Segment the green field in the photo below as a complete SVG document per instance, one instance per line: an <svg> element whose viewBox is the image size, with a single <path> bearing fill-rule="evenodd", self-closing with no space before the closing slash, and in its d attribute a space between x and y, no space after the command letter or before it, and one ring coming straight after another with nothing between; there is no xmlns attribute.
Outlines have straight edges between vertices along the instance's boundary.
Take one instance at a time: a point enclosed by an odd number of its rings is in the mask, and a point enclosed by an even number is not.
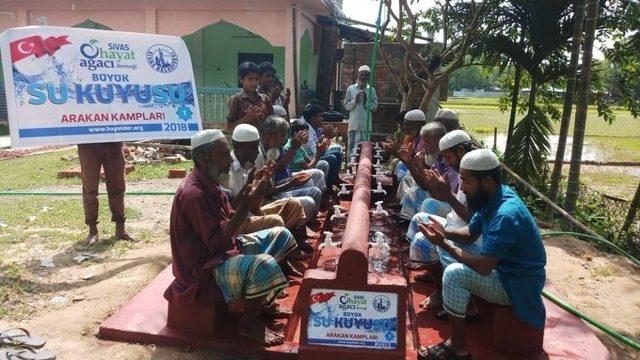
<svg viewBox="0 0 640 360"><path fill-rule="evenodd" d="M610 125L597 115L596 107L590 106L587 117L586 138L594 142L608 150L609 161L633 161L640 162L640 119L634 119L629 112L620 107L613 107L616 120ZM440 103L443 107L451 108L459 112L461 121L467 129L479 136L483 134L492 134L496 126L499 133L506 133L508 128L509 112L500 112L497 98L462 98L450 97L448 101ZM552 122L556 134L559 130L560 122ZM570 137L573 132L573 120L575 113L574 109L569 133ZM518 114L516 121L522 118L523 114ZM557 104L558 108L561 109L561 104Z"/></svg>

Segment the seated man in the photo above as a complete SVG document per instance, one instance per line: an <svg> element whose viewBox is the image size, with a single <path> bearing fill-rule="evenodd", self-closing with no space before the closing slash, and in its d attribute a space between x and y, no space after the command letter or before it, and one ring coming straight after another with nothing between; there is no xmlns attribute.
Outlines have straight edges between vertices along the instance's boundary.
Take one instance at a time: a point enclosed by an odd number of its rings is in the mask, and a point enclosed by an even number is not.
<svg viewBox="0 0 640 360"><path fill-rule="evenodd" d="M196 134L191 140L192 152L195 168L185 179L177 190L172 207L170 225L170 236L175 280L165 292L165 298L177 306L188 306L196 303L206 306L213 306L220 293L227 302L244 300L244 311L238 326L238 334L268 346L280 344L284 341L280 335L260 324L257 319L261 314L277 317L286 316L288 312L280 310L274 302L279 293L288 286L288 282L279 265L296 246L294 238L286 228L278 227L253 233L241 235L238 230L254 204L266 187L268 180L261 174L256 174L255 180L237 195L242 198L237 209L232 208L222 187L228 180L232 159L227 141L220 130L205 130Z"/></svg>
<svg viewBox="0 0 640 360"><path fill-rule="evenodd" d="M326 139L316 144L316 149L314 157L309 157L304 148L304 144L296 150L292 149L293 137L300 133L304 133L303 137L310 137L310 133L314 131L309 131L309 126L303 119L296 119L291 122L290 130L291 136L283 148L284 152L294 151L293 158L289 164L289 167L292 171L297 172L315 168L321 170L325 176L325 183L330 186L328 178L330 171L330 166L328 162L321 159L322 155L328 147L330 141Z"/></svg>
<svg viewBox="0 0 640 360"><path fill-rule="evenodd" d="M424 211L444 217L452 210L446 203L438 201L434 201L429 193L431 184L422 175L421 163L414 161L413 163L407 162L408 167L416 184L417 185L406 190L401 203L402 206L400 216L410 220L418 211ZM447 179L452 193L456 193L458 189L458 172L454 169L447 165L443 158L442 154L439 154L431 167L431 170L437 171ZM464 131L456 130L441 137L439 143L446 137L450 139L454 139L461 138L459 143L466 141L470 141L470 137ZM413 156L412 151L400 151L399 153L399 158L410 160ZM441 130L437 130L432 135L436 137L442 134ZM438 125L432 125L441 129Z"/></svg>
<svg viewBox="0 0 640 360"><path fill-rule="evenodd" d="M442 108L437 111L435 116L434 121L442 123L444 125L448 132L459 129L460 127L459 123L458 114L454 111L450 109Z"/></svg>
<svg viewBox="0 0 640 360"><path fill-rule="evenodd" d="M304 243L307 237L306 230L306 217L304 208L312 208L315 204L313 198L306 196L301 196L277 200L269 202L259 202L262 206L256 209L252 209L250 215L241 227L240 232L247 233L278 226L283 226L291 230L299 244ZM233 161L230 172L230 189L235 200L240 192L252 179L256 157L259 151L259 133L256 128L248 124L240 124L234 130L232 136L234 150L231 154ZM269 197L278 191L269 184L264 197ZM267 167L274 163L268 163ZM234 204L234 208L238 206Z"/></svg>
<svg viewBox="0 0 640 360"><path fill-rule="evenodd" d="M442 163L439 148L439 140L447 133L445 128L440 122L431 122L423 126L420 131L420 135L424 143L424 148L422 152L418 152L414 158L414 163L417 169L421 170L425 168L432 168L438 159L440 159L439 163ZM411 196L415 199L419 198L414 193L419 189L416 184L411 173L402 179L399 183L396 196L397 200L401 202L404 196L406 191L414 187ZM426 193L418 195L426 195Z"/></svg>
<svg viewBox="0 0 640 360"><path fill-rule="evenodd" d="M440 201L446 202L452 210L446 215L446 219L426 212L420 212L413 217L407 231L407 240L411 242L410 257L413 265L427 265L427 270L424 274L416 276L416 281L425 281L430 279L437 289L419 306L423 308L439 309L442 303L441 294L441 287L442 269L440 262L445 267L450 261L450 257L439 257L441 249L434 246L419 230L418 223L429 222L431 218L438 220L446 229L463 227L467 225L471 215L466 205L466 199L464 194L459 188L456 195L452 193L447 179L436 171L429 171L423 174L427 177L426 181L430 183L430 195L433 202ZM460 134L456 137L456 133L462 130L456 130L445 135L440 141L441 154L448 166L458 171L461 159L467 153L476 148L468 136ZM482 244L480 236L476 241L469 244L455 244L468 252L477 253ZM440 312L435 315L441 319L447 316L446 312Z"/></svg>
<svg viewBox="0 0 640 360"><path fill-rule="evenodd" d="M292 147L293 151L285 152L281 149L286 143L289 126L288 122L279 116L269 116L260 130L260 141L259 152L255 162L257 168L264 167L269 160L273 160L276 164L276 174L272 182L277 191L271 197L277 199L292 197L308 196L314 199L313 208L305 208L305 213L308 218L314 218L321 205L323 191L327 189L324 174L321 170L315 169L306 170L293 174L288 165L292 160L296 150L302 146L307 140L303 133L299 133L292 140Z"/></svg>
<svg viewBox="0 0 640 360"><path fill-rule="evenodd" d="M422 136L420 135L421 129L426 123L426 118L425 113L418 109L414 109L407 112L404 116L403 122L401 123L402 131L405 135L403 139L402 145L412 148L415 154L421 152L424 148L424 141ZM409 175L409 171L407 166L401 160L397 165L395 171L396 177L398 181L402 181L405 177ZM389 144L390 138L382 145L389 153L391 155L398 155L394 153L395 147Z"/></svg>
<svg viewBox="0 0 640 360"><path fill-rule="evenodd" d="M470 298L474 295L490 302L502 305L512 305L518 317L531 326L543 329L545 322L545 309L541 296L545 281L546 254L535 220L519 196L501 181L501 165L496 155L489 149L473 150L464 156L460 164L460 187L465 194L470 208L474 212L468 226L456 229L446 229L436 221L419 225L421 231L431 242L451 255L456 261L445 268L443 278L443 296L444 308L448 311L452 330L451 338L433 347L419 349L419 359L471 359L465 344L465 319ZM480 254L470 254L445 239L465 244L473 242L480 234L484 238Z"/></svg>
<svg viewBox="0 0 640 360"><path fill-rule="evenodd" d="M323 119L324 109L320 105L308 104L305 108L303 115L300 119L309 125L309 139L307 143L302 145L309 158L316 156L318 144L327 138L329 145L319 159L326 161L329 165L329 172L327 180L327 186L329 187L337 183L338 179L338 174L342 163L344 150L339 144L331 144L331 140L337 135L337 128L332 125L327 125L323 124Z"/></svg>

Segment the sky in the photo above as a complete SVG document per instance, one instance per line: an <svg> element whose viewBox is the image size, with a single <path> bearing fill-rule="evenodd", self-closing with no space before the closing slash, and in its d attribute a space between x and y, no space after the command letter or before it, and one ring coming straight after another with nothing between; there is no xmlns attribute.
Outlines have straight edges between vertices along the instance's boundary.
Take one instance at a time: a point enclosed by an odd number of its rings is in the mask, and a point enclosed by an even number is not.
<svg viewBox="0 0 640 360"><path fill-rule="evenodd" d="M377 18L379 6L379 0L343 0L343 11L347 18L375 24ZM423 10L435 5L434 4L434 0L420 0L411 6L412 10ZM598 49L602 46L599 42L594 45L594 50L593 54L596 59L603 59L605 55ZM398 0L393 0L393 8L397 10ZM441 40L442 36L441 34L435 34L435 40ZM427 34L422 34L423 36L427 36ZM370 30L369 28L363 27L364 28ZM382 19L384 22L384 15Z"/></svg>

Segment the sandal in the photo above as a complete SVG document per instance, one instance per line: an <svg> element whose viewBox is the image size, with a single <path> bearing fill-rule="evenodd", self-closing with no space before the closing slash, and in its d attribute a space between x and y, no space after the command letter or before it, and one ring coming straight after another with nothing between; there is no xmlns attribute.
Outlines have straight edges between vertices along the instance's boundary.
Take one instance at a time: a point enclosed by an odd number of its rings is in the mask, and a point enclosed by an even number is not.
<svg viewBox="0 0 640 360"><path fill-rule="evenodd" d="M43 350L37 350L31 347L26 346L22 346L14 349L4 349L0 350L0 360L55 360L56 358L55 352L47 349Z"/></svg>
<svg viewBox="0 0 640 360"><path fill-rule="evenodd" d="M472 357L470 353L463 355L457 355L445 342L436 345L428 348L421 347L418 351L418 359L421 360L472 360Z"/></svg>
<svg viewBox="0 0 640 360"><path fill-rule="evenodd" d="M262 315L275 319L287 319L293 314L291 310L285 309L274 303L272 304L264 307L262 311Z"/></svg>
<svg viewBox="0 0 640 360"><path fill-rule="evenodd" d="M449 320L450 315L448 311L444 309L440 309L442 310L437 311L435 315L435 316L438 320L447 321ZM465 318L467 323L473 324L478 323L480 319L479 314L480 313L478 313L471 315L467 315Z"/></svg>
<svg viewBox="0 0 640 360"><path fill-rule="evenodd" d="M7 329L0 332L0 346L7 346L18 347L25 346L33 349L37 349L41 348L45 345L46 341L45 339L39 336L35 336L31 335L29 331L23 328L10 328L12 329Z"/></svg>

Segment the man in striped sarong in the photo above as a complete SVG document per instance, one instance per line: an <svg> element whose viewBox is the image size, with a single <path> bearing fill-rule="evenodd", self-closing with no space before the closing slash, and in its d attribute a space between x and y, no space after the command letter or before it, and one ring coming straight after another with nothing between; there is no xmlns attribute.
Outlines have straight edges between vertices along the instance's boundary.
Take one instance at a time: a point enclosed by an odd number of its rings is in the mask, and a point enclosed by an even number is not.
<svg viewBox="0 0 640 360"><path fill-rule="evenodd" d="M204 130L195 135L191 141L195 168L185 179L178 189L172 207L170 228L174 281L165 293L165 297L175 306L188 306L196 304L210 306L223 299L228 302L244 300L244 311L238 326L238 334L267 346L280 345L283 341L281 336L257 321L258 316L265 315L276 318L289 316L291 311L278 308L274 301L288 283L280 264L286 264L286 256L298 247L292 234L285 227L276 227L248 234L240 234L239 229L249 212L263 196L271 176L270 172L256 171L253 178L238 194L242 198L236 209L232 207L222 187L228 185L229 171L233 161L228 142L220 130Z"/></svg>

